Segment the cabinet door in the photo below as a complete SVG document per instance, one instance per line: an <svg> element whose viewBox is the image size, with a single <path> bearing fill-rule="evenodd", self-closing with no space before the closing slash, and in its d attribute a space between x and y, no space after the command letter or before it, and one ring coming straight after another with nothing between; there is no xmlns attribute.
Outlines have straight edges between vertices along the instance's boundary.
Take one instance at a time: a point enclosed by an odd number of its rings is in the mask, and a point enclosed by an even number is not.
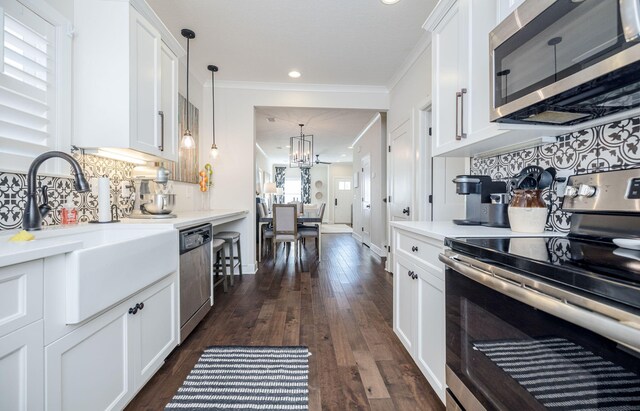
<svg viewBox="0 0 640 411"><path fill-rule="evenodd" d="M0 339L0 410L31 411L44 409L44 367L43 344L43 321L41 320L16 331Z"/></svg>
<svg viewBox="0 0 640 411"><path fill-rule="evenodd" d="M460 69L461 63L461 51L459 46L462 40L461 31L464 27L457 1L449 10L432 34L433 54L433 92L434 96L433 109L434 116L433 120L434 136L433 134L434 154L438 148L456 141L456 129L460 127L459 106L460 102L456 95L461 89Z"/></svg>
<svg viewBox="0 0 640 411"><path fill-rule="evenodd" d="M429 271L421 268L418 272L417 321L417 331L416 362L427 379L442 401L445 402L445 320L444 281Z"/></svg>
<svg viewBox="0 0 640 411"><path fill-rule="evenodd" d="M161 102L160 111L162 114L158 113L160 124L160 138L159 145L161 148L161 156L168 160L177 161L179 140L178 113L178 59L175 55L163 41L161 44Z"/></svg>
<svg viewBox="0 0 640 411"><path fill-rule="evenodd" d="M45 348L46 374L46 402L48 411L63 410L67 411L102 410L123 409L133 393L128 364L129 353L128 340L128 314L121 304Z"/></svg>
<svg viewBox="0 0 640 411"><path fill-rule="evenodd" d="M133 148L152 155L161 155L159 138L160 128L160 122L158 113L160 109L160 86L161 82L160 63L161 38L159 33L140 15L135 10L131 9L131 36L130 40L131 82L130 94L131 102L131 144Z"/></svg>
<svg viewBox="0 0 640 411"><path fill-rule="evenodd" d="M7 266L0 269L0 338L30 323L42 318L43 314L43 263L41 259L29 262Z"/></svg>
<svg viewBox="0 0 640 411"><path fill-rule="evenodd" d="M393 297L394 320L393 324L395 332L409 353L413 356L414 352L416 329L417 286L416 281L410 274L415 272L415 267L395 252L394 271L394 299Z"/></svg>
<svg viewBox="0 0 640 411"><path fill-rule="evenodd" d="M172 275L169 281L165 281L134 298L131 306L140 305L144 308L138 310L136 314L129 317L132 322L132 355L134 375L134 386L138 388L148 381L151 377L164 362L165 358L178 343L177 297L176 276Z"/></svg>

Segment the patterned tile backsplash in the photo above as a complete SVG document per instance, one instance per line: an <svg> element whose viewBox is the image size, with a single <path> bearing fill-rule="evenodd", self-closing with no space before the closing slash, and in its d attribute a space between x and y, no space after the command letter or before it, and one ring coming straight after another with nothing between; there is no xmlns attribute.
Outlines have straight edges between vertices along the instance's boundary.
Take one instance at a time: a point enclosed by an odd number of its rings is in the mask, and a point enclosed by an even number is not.
<svg viewBox="0 0 640 411"><path fill-rule="evenodd" d="M97 212L98 206L97 195L90 193L77 193L74 188L74 178L38 176L38 187L48 186L49 204L53 209L44 220L44 225L55 225L60 223L60 210L70 195L78 210L78 214L80 222L86 222L97 219ZM111 186L111 204L117 204L121 216L130 214L133 207L133 194L123 196L121 190L121 182L125 181L132 185L131 173L136 164L89 155L73 155L83 168L86 177L91 183L91 178L101 177L105 176L110 178ZM26 191L27 179L25 174L0 172L0 230L20 228L22 224L22 216L26 200Z"/></svg>
<svg viewBox="0 0 640 411"><path fill-rule="evenodd" d="M490 175L494 179L509 179L527 165L538 165L545 168L553 167L559 170L566 170L573 174L581 174L602 171L640 167L640 116L587 129L558 137L555 143L548 144L492 157L471 159L471 174ZM544 194L547 204L551 204L551 217L547 225L547 230L566 232L569 230L570 214L561 210L561 199L556 195L554 186Z"/></svg>

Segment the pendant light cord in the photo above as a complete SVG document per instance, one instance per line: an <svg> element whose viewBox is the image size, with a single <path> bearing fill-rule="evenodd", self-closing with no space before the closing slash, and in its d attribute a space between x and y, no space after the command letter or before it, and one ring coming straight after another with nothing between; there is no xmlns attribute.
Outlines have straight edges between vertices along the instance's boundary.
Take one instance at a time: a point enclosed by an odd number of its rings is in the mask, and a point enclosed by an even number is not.
<svg viewBox="0 0 640 411"><path fill-rule="evenodd" d="M187 52L186 75L186 102L185 106L186 110L186 131L190 132L189 117L189 77L190 55L190 40L191 39L187 38Z"/></svg>
<svg viewBox="0 0 640 411"><path fill-rule="evenodd" d="M215 85L214 80L215 74L215 70L211 70L212 74L212 136L213 140L212 142L214 146L216 144L216 140L215 119Z"/></svg>

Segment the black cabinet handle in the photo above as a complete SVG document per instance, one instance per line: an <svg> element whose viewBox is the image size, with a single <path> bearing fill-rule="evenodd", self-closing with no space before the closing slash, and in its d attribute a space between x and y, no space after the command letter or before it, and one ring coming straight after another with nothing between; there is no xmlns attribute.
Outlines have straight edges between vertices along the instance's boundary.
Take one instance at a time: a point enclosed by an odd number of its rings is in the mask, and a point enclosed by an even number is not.
<svg viewBox="0 0 640 411"><path fill-rule="evenodd" d="M412 278L413 278L414 272L412 271L408 271L408 276Z"/></svg>
<svg viewBox="0 0 640 411"><path fill-rule="evenodd" d="M413 280L414 278L414 280L418 278L418 275L414 273L412 277Z"/></svg>
<svg viewBox="0 0 640 411"><path fill-rule="evenodd" d="M138 311L138 307L137 305L134 307L129 309L128 312L130 314L135 315Z"/></svg>
<svg viewBox="0 0 640 411"><path fill-rule="evenodd" d="M411 252L416 252L418 251L418 247L416 246L412 246L411 250L413 251Z"/></svg>
<svg viewBox="0 0 640 411"><path fill-rule="evenodd" d="M144 303L141 302L141 303L136 304L136 307L140 310L142 310L144 307Z"/></svg>
<svg viewBox="0 0 640 411"><path fill-rule="evenodd" d="M403 209L402 212L402 213L407 215L408 217L410 214L410 209L411 208L407 207Z"/></svg>

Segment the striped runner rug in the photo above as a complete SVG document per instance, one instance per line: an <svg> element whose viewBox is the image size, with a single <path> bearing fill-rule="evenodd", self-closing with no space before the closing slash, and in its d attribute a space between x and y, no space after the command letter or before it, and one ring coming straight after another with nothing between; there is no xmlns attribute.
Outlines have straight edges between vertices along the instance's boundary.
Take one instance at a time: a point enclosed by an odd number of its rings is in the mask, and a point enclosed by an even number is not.
<svg viewBox="0 0 640 411"><path fill-rule="evenodd" d="M640 378L637 374L611 362L564 338L547 338L536 340L525 341L519 340L510 340L474 342L474 349L479 350L514 379L547 408L553 410L598 410L625 411L640 410Z"/></svg>
<svg viewBox="0 0 640 411"><path fill-rule="evenodd" d="M310 354L308 348L300 346L286 347L232 346L212 346L205 350L181 387L164 410L180 409L185 410L308 410L308 358Z"/></svg>

